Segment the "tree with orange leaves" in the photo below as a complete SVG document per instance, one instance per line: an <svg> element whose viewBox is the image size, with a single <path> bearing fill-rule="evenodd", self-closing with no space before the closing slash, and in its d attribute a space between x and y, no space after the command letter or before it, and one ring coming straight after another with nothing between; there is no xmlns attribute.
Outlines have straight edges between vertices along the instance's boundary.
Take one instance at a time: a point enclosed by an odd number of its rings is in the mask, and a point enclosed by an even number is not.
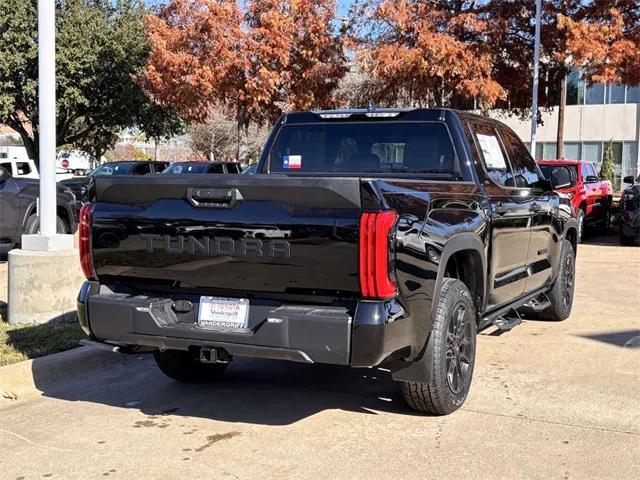
<svg viewBox="0 0 640 480"><path fill-rule="evenodd" d="M358 59L364 70L372 76L377 87L374 95L378 101L423 106L430 105L464 107L472 106L474 98L484 107L489 107L508 93L494 78L492 70L494 58L489 39L500 34L501 23L480 17L474 2L445 2L397 0L365 1L365 26L360 30L367 33L360 40Z"/></svg>
<svg viewBox="0 0 640 480"><path fill-rule="evenodd" d="M214 106L220 106L235 112L239 133L239 159L245 159L249 123L261 124L274 121L284 110L294 108L328 107L332 101L331 94L346 71L346 67L340 38L335 35L333 23L334 0L250 0L243 11L236 0L173 0L156 15L148 17L147 26L152 50L145 74L141 80L147 92L160 104L170 105L187 120L204 121Z"/></svg>
<svg viewBox="0 0 640 480"><path fill-rule="evenodd" d="M567 42L566 54L571 63L582 70L584 78L589 82L639 84L640 80L640 7L635 0L618 0L610 1L597 0L585 6L579 17L575 18L561 16L559 22L560 29L566 32Z"/></svg>

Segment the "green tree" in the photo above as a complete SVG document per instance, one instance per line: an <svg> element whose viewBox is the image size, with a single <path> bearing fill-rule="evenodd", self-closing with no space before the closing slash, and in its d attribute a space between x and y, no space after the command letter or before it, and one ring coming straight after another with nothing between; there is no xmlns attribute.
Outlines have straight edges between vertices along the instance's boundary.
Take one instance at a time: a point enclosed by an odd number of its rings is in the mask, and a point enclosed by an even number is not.
<svg viewBox="0 0 640 480"><path fill-rule="evenodd" d="M613 145L612 141L609 141L606 147L604 152L603 161L600 173L601 178L610 181L614 188L616 188L615 176L614 165L614 158Z"/></svg>
<svg viewBox="0 0 640 480"><path fill-rule="evenodd" d="M119 132L124 128L135 127L155 138L168 136L181 130L181 125L170 111L153 108L137 82L137 77L143 70L149 54L149 45L143 26L147 12L141 0L66 0L57 2L57 22L56 45L57 71L57 145L67 145L87 151L98 158L117 141ZM30 157L38 162L37 47L37 0L1 0L0 5L0 123L5 123L20 135Z"/></svg>

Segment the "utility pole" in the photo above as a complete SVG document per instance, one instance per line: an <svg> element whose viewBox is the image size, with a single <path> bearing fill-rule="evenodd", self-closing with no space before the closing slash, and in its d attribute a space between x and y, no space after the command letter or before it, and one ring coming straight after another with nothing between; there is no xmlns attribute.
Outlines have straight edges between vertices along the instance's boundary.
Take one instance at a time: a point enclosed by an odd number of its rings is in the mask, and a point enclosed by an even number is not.
<svg viewBox="0 0 640 480"><path fill-rule="evenodd" d="M535 159L536 151L537 116L538 106L538 94L539 74L540 40L540 36L542 0L536 0L534 51L532 95L531 118L531 154Z"/></svg>
<svg viewBox="0 0 640 480"><path fill-rule="evenodd" d="M55 38L55 0L38 0L38 60L39 76L38 80L39 98L39 152L40 178L39 201L40 232L43 237L53 237L56 233L56 187L55 168L56 140L56 107Z"/></svg>

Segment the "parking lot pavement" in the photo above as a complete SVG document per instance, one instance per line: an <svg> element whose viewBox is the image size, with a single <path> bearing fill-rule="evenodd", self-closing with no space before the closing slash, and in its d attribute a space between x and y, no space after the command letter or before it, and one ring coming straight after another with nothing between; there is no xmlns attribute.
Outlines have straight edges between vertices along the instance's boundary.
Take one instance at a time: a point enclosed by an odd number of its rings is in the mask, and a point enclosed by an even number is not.
<svg viewBox="0 0 640 480"><path fill-rule="evenodd" d="M38 381L37 363L32 367L38 391L16 401L0 400L0 479L59 478L210 478L217 479L302 478L375 478L640 479L640 248L621 248L611 242L579 247L577 285L573 316L563 323L527 321L510 333L494 337L489 330L479 337L479 356L471 395L463 409L448 417L417 416L406 407L388 373L375 369L364 370L240 359L231 364L224 382L207 385L182 385L164 378L147 355L124 357L113 366L87 372L85 376L49 384Z"/></svg>

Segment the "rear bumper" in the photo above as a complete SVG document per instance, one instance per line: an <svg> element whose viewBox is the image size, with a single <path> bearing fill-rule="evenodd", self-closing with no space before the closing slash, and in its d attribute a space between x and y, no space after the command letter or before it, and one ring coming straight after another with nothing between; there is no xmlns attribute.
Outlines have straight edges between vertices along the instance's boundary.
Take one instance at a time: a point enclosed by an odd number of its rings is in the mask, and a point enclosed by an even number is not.
<svg viewBox="0 0 640 480"><path fill-rule="evenodd" d="M409 320L401 306L395 301L356 301L340 305L296 305L268 300L251 300L248 329L229 331L202 329L197 326L198 296L180 299L192 301L193 307L187 312L175 312L173 298L162 298L114 293L105 286L89 281L82 286L78 298L78 315L81 326L92 339L109 345L140 346L163 349L187 350L202 347L223 349L232 355L287 360L311 363L324 363L365 367L378 365L386 360L394 359L406 352L410 342Z"/></svg>

